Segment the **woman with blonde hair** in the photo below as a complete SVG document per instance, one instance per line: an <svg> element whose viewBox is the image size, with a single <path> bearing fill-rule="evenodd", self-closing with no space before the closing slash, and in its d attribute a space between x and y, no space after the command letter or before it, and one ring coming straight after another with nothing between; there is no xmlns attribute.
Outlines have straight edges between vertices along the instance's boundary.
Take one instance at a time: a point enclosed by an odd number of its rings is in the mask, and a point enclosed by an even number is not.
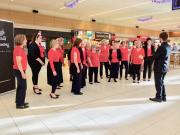
<svg viewBox="0 0 180 135"><path fill-rule="evenodd" d="M17 77L17 82L16 99L16 108L19 109L24 109L29 107L29 103L25 103L26 92L27 88L27 80L26 76L27 62L27 55L24 49L25 45L26 47L27 41L26 36L22 34L19 34L15 36L15 47L13 53L13 67L15 75L16 79Z"/></svg>
<svg viewBox="0 0 180 135"><path fill-rule="evenodd" d="M52 99L56 99L59 98L59 95L55 94L58 84L60 71L60 67L59 69L60 65L59 61L60 59L60 54L58 50L59 46L58 42L57 41L53 39L50 43L51 48L48 53L48 58L49 60L47 68L47 73L48 83L51 87L52 85L52 90L50 94L50 96Z"/></svg>

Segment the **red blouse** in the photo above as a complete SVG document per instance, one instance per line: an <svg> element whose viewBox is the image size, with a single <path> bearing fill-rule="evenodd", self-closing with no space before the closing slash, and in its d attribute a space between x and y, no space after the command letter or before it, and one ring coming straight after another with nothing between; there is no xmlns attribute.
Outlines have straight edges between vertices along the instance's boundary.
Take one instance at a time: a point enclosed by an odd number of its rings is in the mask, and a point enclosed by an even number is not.
<svg viewBox="0 0 180 135"><path fill-rule="evenodd" d="M27 68L27 55L24 50L24 49L19 46L17 46L14 48L13 55L13 61L14 65L13 63L13 69L19 70L16 59L17 56L20 56L21 58L22 69L25 71Z"/></svg>
<svg viewBox="0 0 180 135"><path fill-rule="evenodd" d="M92 66L90 67L99 67L100 66L99 55L98 53L91 52L90 56L89 54L90 61L91 59Z"/></svg>
<svg viewBox="0 0 180 135"><path fill-rule="evenodd" d="M119 61L117 57L117 51L112 51L112 58L111 62L114 63L118 63Z"/></svg>
<svg viewBox="0 0 180 135"><path fill-rule="evenodd" d="M43 46L40 44L38 45L40 52L41 59L42 58L46 57L44 55L45 50Z"/></svg>
<svg viewBox="0 0 180 135"><path fill-rule="evenodd" d="M73 47L71 51L71 63L74 63L74 53L77 53L77 62L80 63L81 63L80 53L78 49L75 47Z"/></svg>
<svg viewBox="0 0 180 135"><path fill-rule="evenodd" d="M61 48L58 49L60 57L60 63L61 61L64 65L64 49L59 49Z"/></svg>
<svg viewBox="0 0 180 135"><path fill-rule="evenodd" d="M87 52L85 48L82 48L83 54L83 59L84 57L83 64L86 65L87 65L86 61L87 61L86 57L87 59Z"/></svg>
<svg viewBox="0 0 180 135"><path fill-rule="evenodd" d="M48 53L48 57L51 69L53 72L55 71L54 62L59 62L60 56L60 54L58 50L55 50L51 48Z"/></svg>
<svg viewBox="0 0 180 135"><path fill-rule="evenodd" d="M121 47L120 49L122 57L122 61L128 61L128 52L129 54L128 49L127 47L123 48L125 47Z"/></svg>
<svg viewBox="0 0 180 135"><path fill-rule="evenodd" d="M148 57L152 56L152 52L151 47L149 48L147 48L147 55Z"/></svg>
<svg viewBox="0 0 180 135"><path fill-rule="evenodd" d="M108 57L109 59L108 55L109 57L109 46L108 45L104 45L100 47L100 57L99 55L100 62L108 62L109 61Z"/></svg>
<svg viewBox="0 0 180 135"><path fill-rule="evenodd" d="M142 48L134 48L131 53L131 59L133 64L142 64L143 63L144 55L145 57L144 49Z"/></svg>

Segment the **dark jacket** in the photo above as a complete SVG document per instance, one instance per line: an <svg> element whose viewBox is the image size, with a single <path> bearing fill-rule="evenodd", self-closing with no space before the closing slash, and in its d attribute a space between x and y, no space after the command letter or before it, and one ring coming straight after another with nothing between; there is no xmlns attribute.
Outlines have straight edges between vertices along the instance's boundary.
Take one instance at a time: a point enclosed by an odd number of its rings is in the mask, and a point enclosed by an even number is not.
<svg viewBox="0 0 180 135"><path fill-rule="evenodd" d="M39 47L38 46L34 41L32 44L31 42L28 46L28 62L30 65L39 64L37 65L41 64L35 59L39 58L44 62L45 62L45 58L41 58L40 51Z"/></svg>
<svg viewBox="0 0 180 135"><path fill-rule="evenodd" d="M146 60L148 58L147 54L148 50L148 48L146 44L143 48L145 53L145 55L144 59ZM154 57L155 51L155 50L154 46L151 46L152 57L153 55Z"/></svg>
<svg viewBox="0 0 180 135"><path fill-rule="evenodd" d="M117 49L117 58L120 62L122 59L121 53L120 49ZM110 49L109 52L109 59L111 62L112 58L112 51L114 50Z"/></svg>
<svg viewBox="0 0 180 135"><path fill-rule="evenodd" d="M170 57L171 49L170 45L166 42L163 42L159 48L157 50L154 56L154 58L153 56L155 62L154 63L154 72L165 73L168 71L169 67L169 61Z"/></svg>

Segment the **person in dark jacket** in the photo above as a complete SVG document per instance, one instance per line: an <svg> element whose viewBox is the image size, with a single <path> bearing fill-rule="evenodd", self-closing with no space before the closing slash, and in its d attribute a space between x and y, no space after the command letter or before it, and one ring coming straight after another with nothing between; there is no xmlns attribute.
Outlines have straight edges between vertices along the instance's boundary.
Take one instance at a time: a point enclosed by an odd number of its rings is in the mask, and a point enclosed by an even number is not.
<svg viewBox="0 0 180 135"><path fill-rule="evenodd" d="M144 81L146 81L146 76L148 70L148 81L152 80L151 79L152 69L153 60L153 56L155 53L155 49L153 45L152 44L152 39L151 38L147 38L146 43L145 41L145 46L143 48L145 53L144 62L143 78Z"/></svg>
<svg viewBox="0 0 180 135"><path fill-rule="evenodd" d="M45 51L42 45L41 46L42 41L42 37L41 32L37 32L39 33L34 34L32 40L32 41L28 47L28 62L31 68L32 72L32 77L33 87L34 93L39 95L40 93L41 95L41 89L39 89L38 84L39 73L41 69L41 67L45 64L45 60L44 51Z"/></svg>
<svg viewBox="0 0 180 135"><path fill-rule="evenodd" d="M109 61L110 65L110 77L108 81L109 82L110 82L112 77L114 80L114 82L117 82L116 78L117 79L118 77L119 70L119 66L121 62L122 57L121 56L121 52L119 48L119 44L118 46L119 42L117 41L116 40L113 44L112 49L109 50L109 59L110 63Z"/></svg>
<svg viewBox="0 0 180 135"><path fill-rule="evenodd" d="M156 94L155 98L150 98L151 101L158 102L162 102L162 101L166 102L166 94L164 82L165 75L167 74L169 66L169 61L170 57L171 49L170 45L167 42L168 38L168 34L166 32L162 32L159 36L161 43L161 45L157 50L154 56L154 74L155 82Z"/></svg>

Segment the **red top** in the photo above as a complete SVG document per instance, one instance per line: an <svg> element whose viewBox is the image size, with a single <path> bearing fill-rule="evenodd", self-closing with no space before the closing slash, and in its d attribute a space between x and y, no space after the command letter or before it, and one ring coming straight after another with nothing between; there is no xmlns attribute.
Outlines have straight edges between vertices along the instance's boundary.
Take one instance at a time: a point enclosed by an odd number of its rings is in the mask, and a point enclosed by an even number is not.
<svg viewBox="0 0 180 135"><path fill-rule="evenodd" d="M59 62L60 56L60 54L58 50L55 50L51 48L48 53L48 57L51 69L53 72L55 71L54 62Z"/></svg>
<svg viewBox="0 0 180 135"><path fill-rule="evenodd" d="M86 65L87 65L86 60L87 56L87 52L85 48L82 48L83 54L83 59L84 57L83 64Z"/></svg>
<svg viewBox="0 0 180 135"><path fill-rule="evenodd" d="M99 67L100 66L99 55L98 53L91 52L89 56L90 60L91 60L92 66L90 67Z"/></svg>
<svg viewBox="0 0 180 135"><path fill-rule="evenodd" d="M133 65L134 64L142 64L143 63L144 55L145 57L144 49L142 48L134 48L131 53L131 57Z"/></svg>
<svg viewBox="0 0 180 135"><path fill-rule="evenodd" d="M109 57L109 46L108 45L104 45L100 47L100 57L99 55L100 62L108 62L109 61L108 57L109 59L108 55Z"/></svg>
<svg viewBox="0 0 180 135"><path fill-rule="evenodd" d="M122 57L122 61L128 61L128 52L129 54L128 49L127 47L122 47L120 48Z"/></svg>
<svg viewBox="0 0 180 135"><path fill-rule="evenodd" d="M44 55L45 50L43 46L40 44L38 45L40 52L41 59L42 58L46 57Z"/></svg>
<svg viewBox="0 0 180 135"><path fill-rule="evenodd" d="M20 56L21 58L22 69L25 71L27 68L27 56L24 50L24 49L19 46L17 46L14 48L13 55L13 60L14 66L13 64L13 69L19 70L16 59L17 56Z"/></svg>
<svg viewBox="0 0 180 135"><path fill-rule="evenodd" d="M114 63L118 63L119 61L117 57L117 51L112 51L112 58L111 62Z"/></svg>
<svg viewBox="0 0 180 135"><path fill-rule="evenodd" d="M152 52L151 47L149 48L147 48L147 54L148 58L150 56L152 56Z"/></svg>
<svg viewBox="0 0 180 135"><path fill-rule="evenodd" d="M60 63L61 61L64 65L64 49L59 49L61 48L57 49L59 51L60 59Z"/></svg>
<svg viewBox="0 0 180 135"><path fill-rule="evenodd" d="M80 63L81 63L80 53L78 49L76 47L72 47L71 54L71 63L74 63L74 53L77 53L77 62Z"/></svg>

